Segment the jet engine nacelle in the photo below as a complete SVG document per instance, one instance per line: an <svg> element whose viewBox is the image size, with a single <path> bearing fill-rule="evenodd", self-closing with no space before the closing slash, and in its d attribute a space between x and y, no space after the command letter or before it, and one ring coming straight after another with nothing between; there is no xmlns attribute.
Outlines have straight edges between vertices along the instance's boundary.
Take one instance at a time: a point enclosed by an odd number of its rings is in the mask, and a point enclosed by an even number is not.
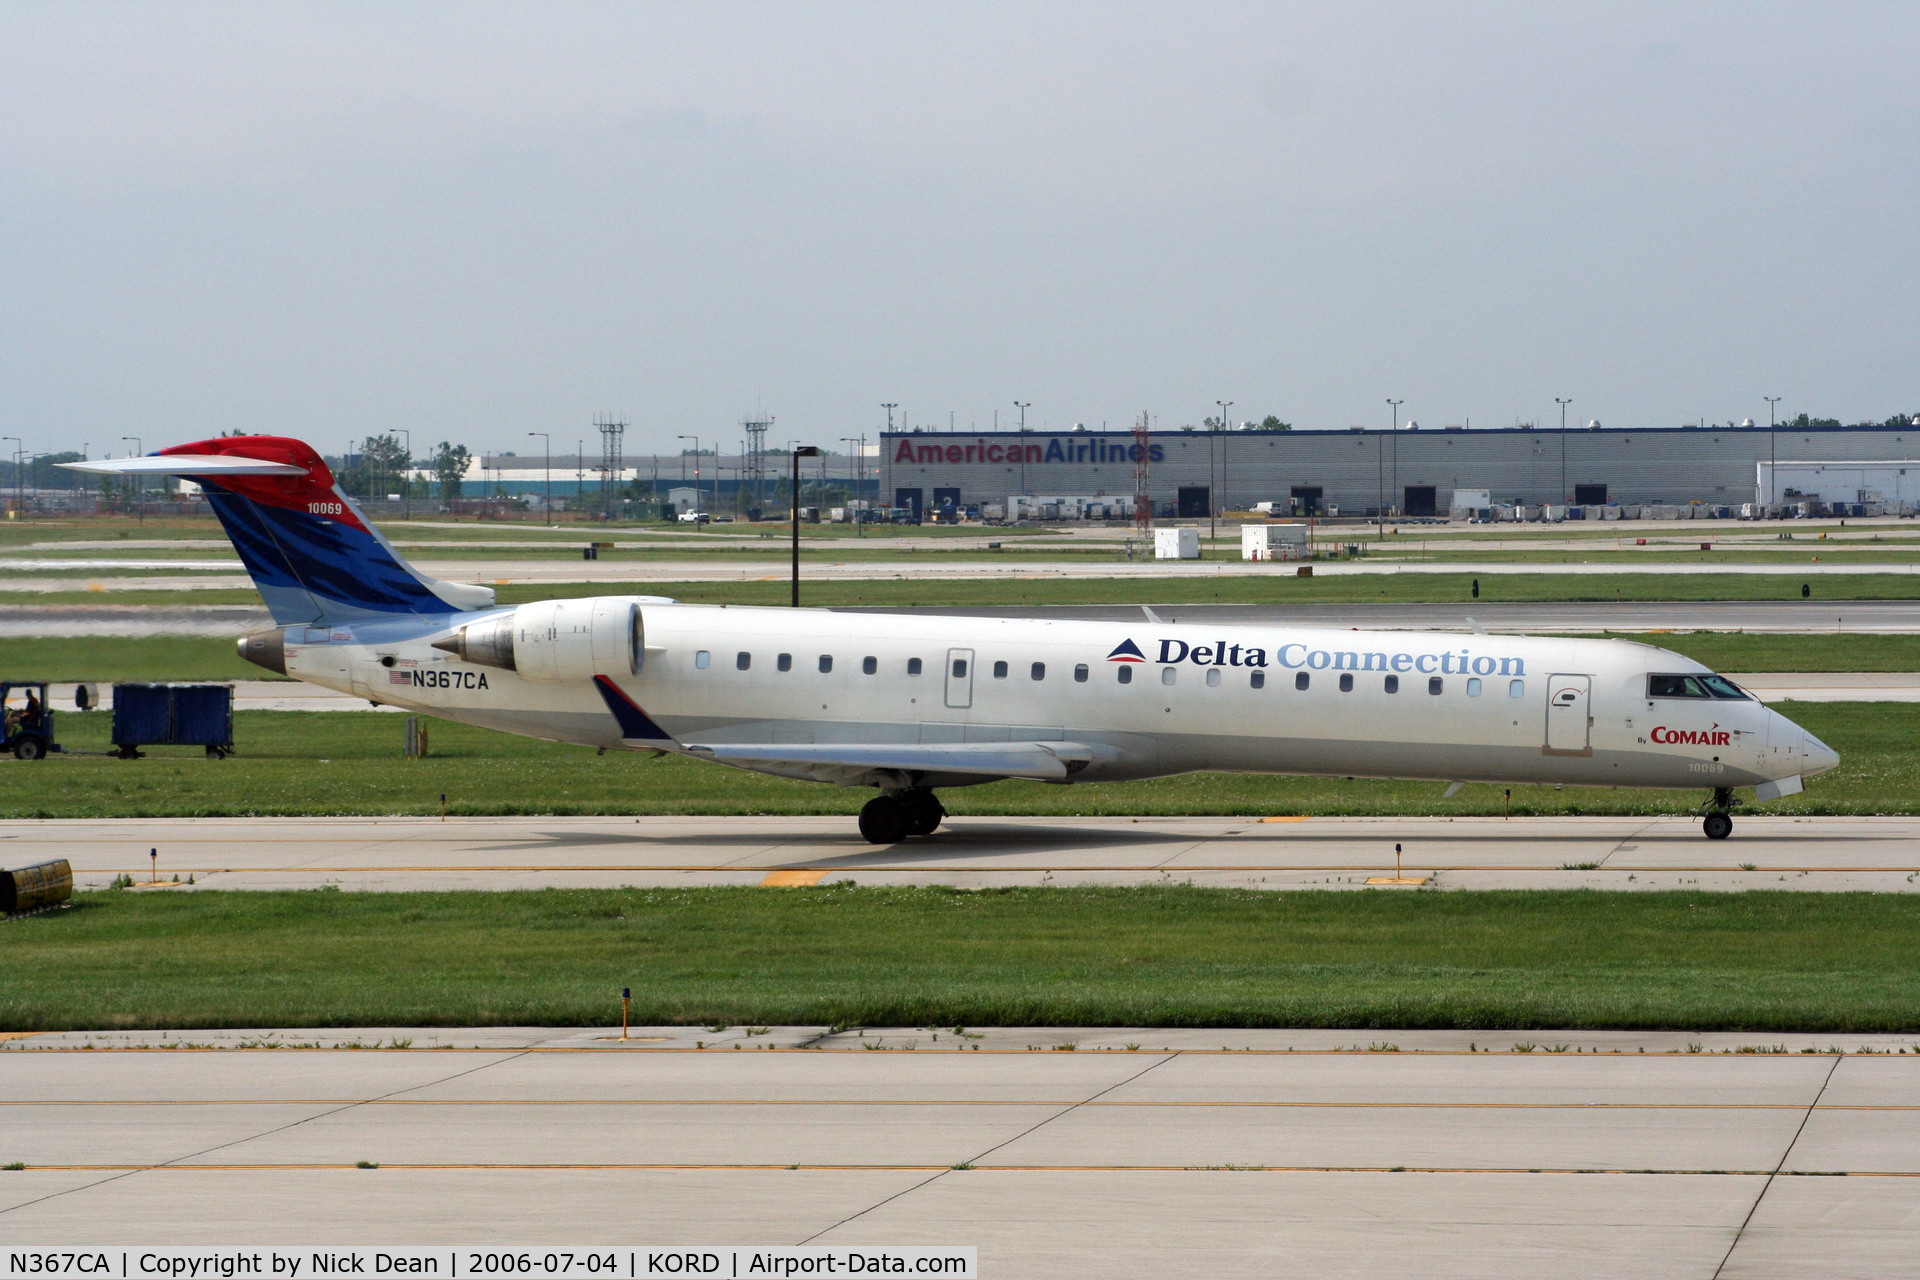
<svg viewBox="0 0 1920 1280"><path fill-rule="evenodd" d="M546 601L519 606L511 612L462 626L455 634L433 642L433 646L473 663L517 671L522 678L538 681L590 680L596 674L617 675L639 673L644 657L644 634L640 605L633 600L615 597Z"/></svg>

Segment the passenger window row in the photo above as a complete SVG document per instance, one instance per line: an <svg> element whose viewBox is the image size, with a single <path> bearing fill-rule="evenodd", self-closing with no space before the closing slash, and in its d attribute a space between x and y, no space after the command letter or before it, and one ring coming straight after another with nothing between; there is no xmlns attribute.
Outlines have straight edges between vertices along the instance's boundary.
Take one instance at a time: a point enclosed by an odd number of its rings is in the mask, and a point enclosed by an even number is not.
<svg viewBox="0 0 1920 1280"><path fill-rule="evenodd" d="M1745 694L1719 676L1649 676L1649 697L1746 698ZM1134 663L1116 664L1116 682L1124 686L1133 682ZM1222 668L1208 666L1203 680L1207 687L1218 688L1222 683ZM1384 693L1391 695L1400 692L1400 676L1386 673L1381 686ZM1342 693L1354 691L1356 684L1354 672L1340 672L1337 686ZM1165 686L1177 685L1179 668L1169 665L1161 667L1161 683ZM1441 696L1446 688L1443 676L1431 676L1426 684L1428 695ZM1513 679L1508 682L1508 697L1518 699L1525 697L1525 680ZM1465 690L1467 697L1481 697L1483 681L1478 677L1468 677ZM878 674L878 657L866 656L860 661L863 675ZM1083 663L1073 667L1073 681L1084 684L1090 679L1090 667ZM1294 680L1295 690L1308 691L1312 681L1309 672L1297 671ZM780 652L776 659L776 670L786 673L793 668L792 654ZM1249 686L1257 690L1266 686L1266 672L1257 669L1249 674ZM992 672L994 679L1008 679L1010 665L1002 659L993 663ZM707 649L695 651L695 668L704 670L710 667L711 653ZM753 657L748 650L736 654L736 670L750 671ZM1046 663L1033 662L1028 677L1035 682L1046 679ZM920 676L924 669L922 658L908 658L906 668L908 676ZM816 661L822 674L833 671L833 655L821 654ZM953 660L953 677L966 678L966 659Z"/></svg>

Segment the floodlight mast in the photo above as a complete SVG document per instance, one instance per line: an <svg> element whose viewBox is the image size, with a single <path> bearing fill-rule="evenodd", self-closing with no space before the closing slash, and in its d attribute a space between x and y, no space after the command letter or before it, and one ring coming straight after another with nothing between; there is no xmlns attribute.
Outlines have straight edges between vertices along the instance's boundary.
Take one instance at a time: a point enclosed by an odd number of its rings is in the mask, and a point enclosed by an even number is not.
<svg viewBox="0 0 1920 1280"><path fill-rule="evenodd" d="M791 607L800 608L800 557L799 534L800 521L799 490L799 460L803 457L816 457L821 455L821 450L816 446L801 445L793 448L791 456L790 491L791 543Z"/></svg>

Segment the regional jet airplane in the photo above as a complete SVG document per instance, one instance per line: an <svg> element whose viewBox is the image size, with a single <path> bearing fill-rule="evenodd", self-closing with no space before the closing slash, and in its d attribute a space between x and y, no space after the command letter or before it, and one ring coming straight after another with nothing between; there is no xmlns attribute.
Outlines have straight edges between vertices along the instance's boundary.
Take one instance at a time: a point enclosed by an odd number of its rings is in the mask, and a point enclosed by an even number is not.
<svg viewBox="0 0 1920 1280"><path fill-rule="evenodd" d="M139 458L63 465L92 473L181 475L201 485L278 625L239 640L240 655L261 667L373 701L512 733L584 745L672 753L769 774L879 791L859 813L860 834L877 844L932 834L946 817L935 790L1017 777L1067 785L1210 770L1431 780L1441 783L1528 783L1705 789L1704 834L1725 839L1736 788L1753 787L1760 801L1789 795L1839 759L1827 745L1697 662L1641 643L1432 632L1339 630L1291 626L1014 620L685 604L625 594L497 607L491 588L431 580L413 569L366 519L312 447L291 438L252 436L198 441Z"/></svg>

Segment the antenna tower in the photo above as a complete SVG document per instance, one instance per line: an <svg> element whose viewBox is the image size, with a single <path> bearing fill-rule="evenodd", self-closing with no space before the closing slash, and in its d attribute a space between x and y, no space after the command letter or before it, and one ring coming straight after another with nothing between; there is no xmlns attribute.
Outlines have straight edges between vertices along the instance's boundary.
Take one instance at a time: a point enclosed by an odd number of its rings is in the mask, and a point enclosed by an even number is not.
<svg viewBox="0 0 1920 1280"><path fill-rule="evenodd" d="M746 433L747 456L743 478L746 484L748 506L768 507L764 455L766 434L775 419L770 415L761 420L742 420L742 426Z"/></svg>
<svg viewBox="0 0 1920 1280"><path fill-rule="evenodd" d="M601 485L602 519L613 519L624 457L623 450L623 438L627 423L608 415L596 418L594 424L602 436Z"/></svg>
<svg viewBox="0 0 1920 1280"><path fill-rule="evenodd" d="M1134 476L1134 521L1136 534L1144 544L1151 542L1152 511L1149 485L1150 441L1149 415L1143 411L1133 428Z"/></svg>

